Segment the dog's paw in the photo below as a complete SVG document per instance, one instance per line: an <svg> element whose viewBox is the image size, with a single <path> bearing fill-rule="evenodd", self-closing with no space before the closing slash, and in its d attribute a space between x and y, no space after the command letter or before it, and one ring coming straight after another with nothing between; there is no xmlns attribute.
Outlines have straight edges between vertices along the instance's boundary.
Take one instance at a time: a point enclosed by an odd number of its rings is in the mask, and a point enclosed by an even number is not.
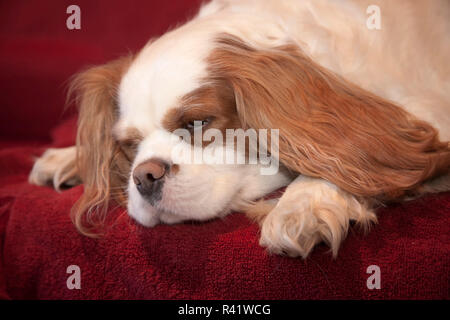
<svg viewBox="0 0 450 320"><path fill-rule="evenodd" d="M81 183L81 182L77 174L76 165L76 147L69 147L67 148L49 149L45 151L43 155L36 160L29 176L29 183L41 186L51 186L59 191L63 189L71 187Z"/></svg>
<svg viewBox="0 0 450 320"><path fill-rule="evenodd" d="M273 253L284 254L294 257L300 256L306 258L317 244L323 242L330 246L333 257L336 257L342 240L346 237L350 221L353 220L363 227L368 228L372 222L376 222L376 216L365 203L361 203L353 196L331 184L319 179L311 179L290 186L273 210L267 215L262 223L260 244Z"/></svg>

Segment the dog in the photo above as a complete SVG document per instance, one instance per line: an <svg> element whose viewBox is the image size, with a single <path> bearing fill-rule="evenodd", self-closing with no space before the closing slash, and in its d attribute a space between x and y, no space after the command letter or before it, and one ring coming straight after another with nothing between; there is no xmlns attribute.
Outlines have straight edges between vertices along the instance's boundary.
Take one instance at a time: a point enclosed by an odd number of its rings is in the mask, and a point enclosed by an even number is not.
<svg viewBox="0 0 450 320"><path fill-rule="evenodd" d="M82 234L96 236L104 223L110 200L126 206L131 217L143 226L152 227L160 223L172 224L190 220L203 221L223 216L234 211L244 211L261 226L260 244L273 253L306 258L318 243L326 242L335 258L352 222L366 230L377 221L375 210L380 204L414 198L424 194L450 190L450 73L449 56L450 4L445 1L413 1L237 0L214 0L202 6L195 18L156 39L150 40L140 52L85 71L76 76L70 88L79 106L79 116L76 146L47 150L35 163L29 178L30 183L38 185L52 184L57 190L83 183L85 191L72 210L73 221ZM281 164L274 174L261 174L262 163L215 164L211 163L177 163L171 158L176 144L203 150L212 145L212 149L224 148L207 141L196 143L173 138L178 128L194 135L200 129L224 133L230 129L278 130L278 135L268 134L266 142L276 142L266 151ZM368 28L368 8L374 1L379 10L379 28ZM286 190L279 199L264 200L264 196L287 185ZM249 148L240 153L248 159Z"/></svg>

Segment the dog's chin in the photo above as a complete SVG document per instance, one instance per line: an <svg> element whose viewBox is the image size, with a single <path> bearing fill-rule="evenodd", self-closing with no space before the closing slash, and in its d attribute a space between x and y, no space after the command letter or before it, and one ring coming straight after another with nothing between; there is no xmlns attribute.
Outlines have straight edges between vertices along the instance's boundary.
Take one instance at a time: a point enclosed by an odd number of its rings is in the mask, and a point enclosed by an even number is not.
<svg viewBox="0 0 450 320"><path fill-rule="evenodd" d="M152 204L140 195L135 188L130 188L129 192L128 211L129 216L133 218L137 223L146 227L153 227L160 223L169 224L174 224L192 220L203 221L210 220L225 215L229 210L215 206L210 206L205 208L201 208L197 205L191 203L178 206L172 201L165 201L164 195L161 200L153 204ZM173 208L180 208L179 212L174 211ZM170 202L170 207L165 205L165 204ZM202 212L196 216L195 212Z"/></svg>
<svg viewBox="0 0 450 320"><path fill-rule="evenodd" d="M162 209L159 209L149 204L144 205L146 206L137 207L130 203L128 206L128 212L131 217L138 223L146 227L153 227L161 223L166 224L175 224L193 220L204 221L216 218L224 214L212 214L208 217L203 217L200 219L197 217L189 217Z"/></svg>
<svg viewBox="0 0 450 320"><path fill-rule="evenodd" d="M143 199L138 195L132 196L133 192L129 194L128 209L128 214L138 223L146 227L153 227L161 222L160 214L156 208L150 205L147 201Z"/></svg>

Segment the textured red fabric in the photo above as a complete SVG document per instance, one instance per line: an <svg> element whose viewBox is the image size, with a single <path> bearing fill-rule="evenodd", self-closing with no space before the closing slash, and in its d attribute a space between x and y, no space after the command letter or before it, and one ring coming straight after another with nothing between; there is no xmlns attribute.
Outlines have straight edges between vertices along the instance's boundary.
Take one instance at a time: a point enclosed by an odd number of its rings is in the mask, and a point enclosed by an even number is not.
<svg viewBox="0 0 450 320"><path fill-rule="evenodd" d="M222 219L204 223L190 223L173 226L162 225L149 229L136 225L122 209L111 210L111 216L118 219L103 239L89 239L78 234L69 219L69 210L82 191L82 186L58 193L50 188L31 186L26 181L34 156L39 155L48 146L65 146L73 143L75 128L73 112L62 113L65 84L70 75L87 65L104 62L130 50L138 50L150 37L160 35L171 26L195 13L200 1L95 1L77 0L82 12L82 31L68 31L65 26L67 1L24 0L0 2L0 85L3 89L0 102L0 298L28 299L109 299L122 298L170 299L174 298L233 299L438 298L449 299L450 193L428 196L418 200L383 208L378 212L380 223L365 237L353 229L344 243L336 260L332 260L327 248L323 244L306 260L268 255L258 244L258 227L241 214L236 213ZM81 269L81 290L69 290L66 286L68 265L78 265ZM368 290L366 268L377 264L381 270L381 290Z"/></svg>

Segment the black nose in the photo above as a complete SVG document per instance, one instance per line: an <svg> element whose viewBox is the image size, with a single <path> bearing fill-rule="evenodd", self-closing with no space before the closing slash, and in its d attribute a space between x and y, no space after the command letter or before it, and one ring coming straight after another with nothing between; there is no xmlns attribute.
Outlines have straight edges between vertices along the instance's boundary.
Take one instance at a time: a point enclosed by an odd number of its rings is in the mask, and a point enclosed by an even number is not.
<svg viewBox="0 0 450 320"><path fill-rule="evenodd" d="M151 159L140 164L134 169L132 177L137 189L141 195L147 199L151 204L153 204L161 199L161 193L165 175L166 175L169 170L170 166L168 163L159 159Z"/></svg>

